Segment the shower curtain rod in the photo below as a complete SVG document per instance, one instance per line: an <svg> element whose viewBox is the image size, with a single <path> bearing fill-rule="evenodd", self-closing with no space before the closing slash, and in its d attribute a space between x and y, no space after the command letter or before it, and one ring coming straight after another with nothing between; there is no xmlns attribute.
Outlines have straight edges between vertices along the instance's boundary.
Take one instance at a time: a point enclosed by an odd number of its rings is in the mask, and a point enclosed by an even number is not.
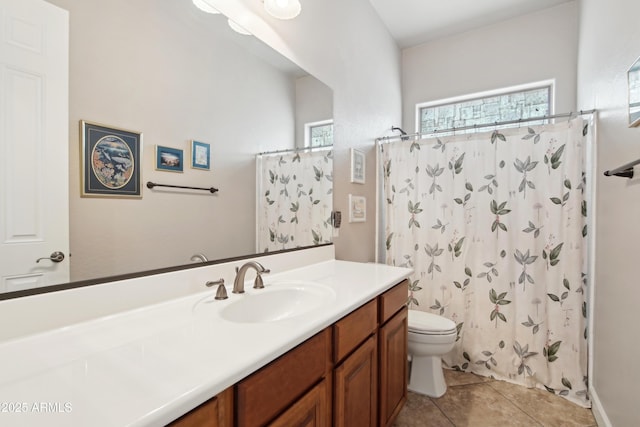
<svg viewBox="0 0 640 427"><path fill-rule="evenodd" d="M500 126L510 124L518 124L532 121L545 120L560 118L571 117L579 115L589 115L595 113L595 109L590 110L581 110L578 112L572 112L527 118L488 123L477 125L472 125L442 129L437 129L432 132L426 133L424 135L432 135L444 132L451 132L495 126ZM397 139L406 140L410 138L421 137L423 134L419 132L414 134L404 135L396 135L376 138L376 142L389 142L390 140Z"/></svg>
<svg viewBox="0 0 640 427"><path fill-rule="evenodd" d="M280 154L304 151L309 151L319 149L332 149L334 145L325 145L323 146L319 146L307 147L288 149L278 150L274 151L260 152L256 155L265 155Z"/></svg>

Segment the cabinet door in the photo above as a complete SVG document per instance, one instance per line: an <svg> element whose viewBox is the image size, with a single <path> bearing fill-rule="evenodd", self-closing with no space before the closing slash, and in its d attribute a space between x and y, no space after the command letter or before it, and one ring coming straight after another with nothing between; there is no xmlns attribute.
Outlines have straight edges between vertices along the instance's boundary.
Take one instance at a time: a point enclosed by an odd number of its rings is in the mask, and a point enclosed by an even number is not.
<svg viewBox="0 0 640 427"><path fill-rule="evenodd" d="M169 427L233 427L233 388L229 388L178 419L169 424Z"/></svg>
<svg viewBox="0 0 640 427"><path fill-rule="evenodd" d="M380 426L390 426L393 422L406 401L407 397L407 351L408 329L408 311L405 307L379 329L380 356L380 390Z"/></svg>
<svg viewBox="0 0 640 427"><path fill-rule="evenodd" d="M331 418L330 415L330 401L328 391L327 381L323 380L275 420L269 427L329 427Z"/></svg>
<svg viewBox="0 0 640 427"><path fill-rule="evenodd" d="M377 405L377 335L373 335L367 340L339 366L335 369L334 386L334 427L363 427L376 425Z"/></svg>

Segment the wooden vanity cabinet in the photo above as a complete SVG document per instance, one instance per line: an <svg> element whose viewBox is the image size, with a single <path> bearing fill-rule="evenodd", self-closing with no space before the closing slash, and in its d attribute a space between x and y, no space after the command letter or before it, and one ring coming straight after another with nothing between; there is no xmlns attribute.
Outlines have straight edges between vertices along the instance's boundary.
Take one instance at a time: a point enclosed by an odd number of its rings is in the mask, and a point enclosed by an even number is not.
<svg viewBox="0 0 640 427"><path fill-rule="evenodd" d="M318 427L391 426L407 399L407 355L408 311L406 306L409 282L405 280L367 303L209 401L172 423L173 427L209 426L214 427L252 427L261 426L284 427Z"/></svg>
<svg viewBox="0 0 640 427"><path fill-rule="evenodd" d="M378 297L379 304L380 324L378 335L379 347L378 351L379 357L379 426L391 426L407 400L408 368L407 364L408 326L408 310L406 304L408 296L408 282L406 280Z"/></svg>
<svg viewBox="0 0 640 427"><path fill-rule="evenodd" d="M263 426L271 422L302 397L309 390L331 372L330 354L331 348L331 330L327 328L240 382L235 387L236 414L235 415L237 427ZM327 414L330 408L326 405L319 405L320 408L325 407Z"/></svg>
<svg viewBox="0 0 640 427"><path fill-rule="evenodd" d="M271 427L289 427L293 426L300 427L327 427L331 425L331 390L330 379L325 379L313 388L269 425Z"/></svg>
<svg viewBox="0 0 640 427"><path fill-rule="evenodd" d="M335 427L366 426L376 427L377 415L377 337L375 334L371 336L337 367L334 372L334 411L333 418Z"/></svg>
<svg viewBox="0 0 640 427"><path fill-rule="evenodd" d="M408 310L406 305L408 297L408 281L405 280L334 324L334 398L334 425L338 427L343 426L391 426L407 400L407 358Z"/></svg>
<svg viewBox="0 0 640 427"><path fill-rule="evenodd" d="M337 427L362 426L376 426L377 416L377 379L378 375L377 352L377 300L373 300L340 320L333 325L334 343L334 402L333 425Z"/></svg>
<svg viewBox="0 0 640 427"><path fill-rule="evenodd" d="M233 426L233 388L232 386L201 405L168 425L170 427L229 427Z"/></svg>

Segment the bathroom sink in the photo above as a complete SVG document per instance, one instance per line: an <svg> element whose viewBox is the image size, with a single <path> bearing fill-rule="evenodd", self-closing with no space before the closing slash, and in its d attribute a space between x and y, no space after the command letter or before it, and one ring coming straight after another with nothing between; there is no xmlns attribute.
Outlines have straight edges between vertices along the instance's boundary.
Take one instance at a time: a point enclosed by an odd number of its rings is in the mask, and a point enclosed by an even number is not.
<svg viewBox="0 0 640 427"><path fill-rule="evenodd" d="M225 307L221 309L219 314L223 319L234 322L247 323L274 322L288 319L308 313L336 299L334 289L321 284L301 281L292 281L290 282L277 282L265 285L265 289L252 289Z"/></svg>

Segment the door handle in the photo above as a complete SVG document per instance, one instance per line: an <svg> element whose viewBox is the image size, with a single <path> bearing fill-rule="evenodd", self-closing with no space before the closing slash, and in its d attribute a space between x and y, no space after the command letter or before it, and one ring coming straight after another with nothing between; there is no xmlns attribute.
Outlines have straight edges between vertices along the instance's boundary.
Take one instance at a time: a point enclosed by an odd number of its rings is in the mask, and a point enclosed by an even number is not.
<svg viewBox="0 0 640 427"><path fill-rule="evenodd" d="M38 263L42 260L49 260L56 263L62 262L64 260L65 256L62 252L58 251L54 251L50 256L51 257L43 257L36 260L36 263Z"/></svg>

